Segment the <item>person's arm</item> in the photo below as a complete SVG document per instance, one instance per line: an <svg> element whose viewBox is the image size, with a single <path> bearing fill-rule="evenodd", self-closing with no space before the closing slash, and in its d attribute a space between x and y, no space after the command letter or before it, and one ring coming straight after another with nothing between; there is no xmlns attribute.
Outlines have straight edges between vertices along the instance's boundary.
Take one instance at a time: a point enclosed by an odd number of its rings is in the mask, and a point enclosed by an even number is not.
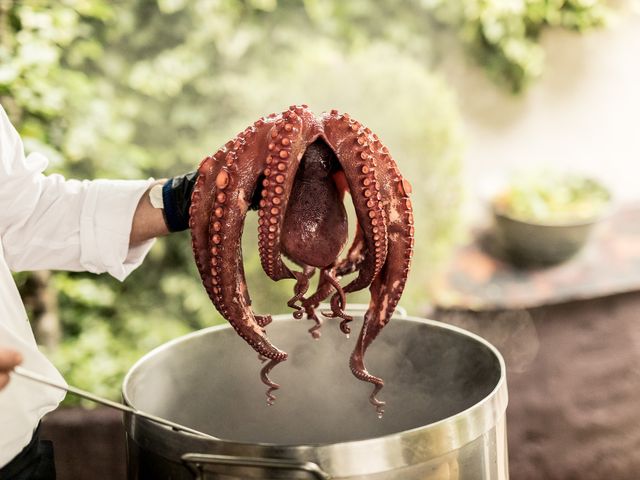
<svg viewBox="0 0 640 480"><path fill-rule="evenodd" d="M149 228L159 212L145 214L145 194L155 180L68 180L59 175L43 175L49 161L41 154L33 153L25 157L22 141L0 106L0 206L0 239L5 260L11 271L21 271L43 269L98 272L107 272L121 281L141 263L152 244L152 240L145 242L137 240L150 237ZM136 220L137 232L134 236L135 246L130 241L134 213L142 198L141 222Z"/></svg>
<svg viewBox="0 0 640 480"><path fill-rule="evenodd" d="M10 373L15 366L19 365L22 361L22 356L17 352L11 349L0 347L0 390L2 390L8 383L10 379Z"/></svg>
<svg viewBox="0 0 640 480"><path fill-rule="evenodd" d="M156 237L164 236L170 233L165 221L162 209L154 207L150 201L149 192L153 186L151 186L140 199L136 208L133 218L130 236L130 245L134 246ZM155 184L164 184L167 180L160 180Z"/></svg>
<svg viewBox="0 0 640 480"><path fill-rule="evenodd" d="M130 236L130 245L134 246L145 241L174 232L185 230L189 227L189 212L191 197L197 178L197 172L194 171L168 179L158 180L146 191L140 199L134 214ZM150 201L153 188L154 202Z"/></svg>
<svg viewBox="0 0 640 480"><path fill-rule="evenodd" d="M21 139L0 106L0 206L0 239L6 262L13 271L44 269L97 272L107 272L121 281L141 263L156 237L187 229L190 198L197 174L193 172L165 180L68 180L59 175L43 175L49 161L42 155L35 153L25 157ZM160 208L151 204L149 193L155 184L159 187L154 199L161 203Z"/></svg>

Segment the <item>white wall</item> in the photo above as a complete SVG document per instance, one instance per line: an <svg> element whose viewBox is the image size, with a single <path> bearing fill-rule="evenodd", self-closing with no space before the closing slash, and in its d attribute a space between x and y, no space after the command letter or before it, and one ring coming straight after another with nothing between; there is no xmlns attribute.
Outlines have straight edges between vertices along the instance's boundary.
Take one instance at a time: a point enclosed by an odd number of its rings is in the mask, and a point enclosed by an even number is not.
<svg viewBox="0 0 640 480"><path fill-rule="evenodd" d="M581 35L562 31L550 31L542 38L547 56L545 75L520 97L513 97L493 85L477 67L457 58L446 65L445 71L458 91L468 139L465 163L467 181L471 191L477 193L497 174L534 165L554 163L570 169L574 168L596 175L612 186L617 198L622 201L640 199L640 15L628 13L619 18L619 23L610 29ZM477 206L477 196L471 196Z"/></svg>

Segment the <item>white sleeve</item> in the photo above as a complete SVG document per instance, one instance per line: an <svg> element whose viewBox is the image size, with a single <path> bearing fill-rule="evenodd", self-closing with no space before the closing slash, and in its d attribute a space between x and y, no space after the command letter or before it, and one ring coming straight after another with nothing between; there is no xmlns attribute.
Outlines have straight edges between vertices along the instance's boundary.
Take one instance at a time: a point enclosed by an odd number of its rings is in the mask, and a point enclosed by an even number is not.
<svg viewBox="0 0 640 480"><path fill-rule="evenodd" d="M121 281L140 264L151 247L153 239L130 249L129 238L133 217L138 201L153 181L101 180L88 181L66 180L60 175L45 176L43 172L49 163L41 154L34 153L25 158L21 139L0 106L0 234L7 264L14 271L42 269L57 269L98 273L107 272Z"/></svg>

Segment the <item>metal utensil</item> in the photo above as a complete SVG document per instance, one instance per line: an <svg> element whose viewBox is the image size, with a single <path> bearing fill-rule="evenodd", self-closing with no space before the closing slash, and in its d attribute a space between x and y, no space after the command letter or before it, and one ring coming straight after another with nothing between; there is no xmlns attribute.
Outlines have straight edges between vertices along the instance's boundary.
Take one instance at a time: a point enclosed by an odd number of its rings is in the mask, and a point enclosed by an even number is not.
<svg viewBox="0 0 640 480"><path fill-rule="evenodd" d="M55 382L39 374L20 366L16 366L13 371L15 375L58 389L109 407L141 417L145 418L154 422L171 428L177 431L182 431L210 439L218 440L217 438L205 433L145 412L114 401L109 400L72 386L66 386Z"/></svg>

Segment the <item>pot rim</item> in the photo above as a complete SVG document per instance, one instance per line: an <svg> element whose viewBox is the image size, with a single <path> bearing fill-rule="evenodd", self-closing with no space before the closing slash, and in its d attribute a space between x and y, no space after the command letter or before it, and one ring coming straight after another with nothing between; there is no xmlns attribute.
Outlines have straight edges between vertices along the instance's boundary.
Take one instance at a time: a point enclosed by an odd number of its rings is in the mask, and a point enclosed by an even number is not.
<svg viewBox="0 0 640 480"><path fill-rule="evenodd" d="M256 442L244 442L222 439L213 440L185 432L177 432L166 426L155 423L141 417L129 418L125 416L126 432L136 440L136 435L150 434L154 436L178 435L191 440L185 446L187 452L194 450L193 445L198 445L202 451L249 456L263 456L277 458L303 458L323 464L329 459L330 467L321 465L325 470L347 476L369 474L412 465L450 453L470 443L496 426L505 414L508 402L505 361L499 351L485 339L464 329L440 322L412 316L392 317L391 321L406 321L427 324L468 337L480 343L492 353L499 362L500 375L493 389L477 403L451 416L429 424L378 437L334 443L280 444ZM162 353L175 345L211 332L232 328L229 324L221 324L196 331L172 340L157 347L143 356L130 368L123 381L122 394L125 404L135 407L127 394L127 389L137 369L149 359ZM360 452L367 455L371 462L354 469L348 458ZM167 450L164 454L179 462L183 453ZM273 321L295 320L290 314L274 315ZM397 453L393 455L384 454L391 450Z"/></svg>

